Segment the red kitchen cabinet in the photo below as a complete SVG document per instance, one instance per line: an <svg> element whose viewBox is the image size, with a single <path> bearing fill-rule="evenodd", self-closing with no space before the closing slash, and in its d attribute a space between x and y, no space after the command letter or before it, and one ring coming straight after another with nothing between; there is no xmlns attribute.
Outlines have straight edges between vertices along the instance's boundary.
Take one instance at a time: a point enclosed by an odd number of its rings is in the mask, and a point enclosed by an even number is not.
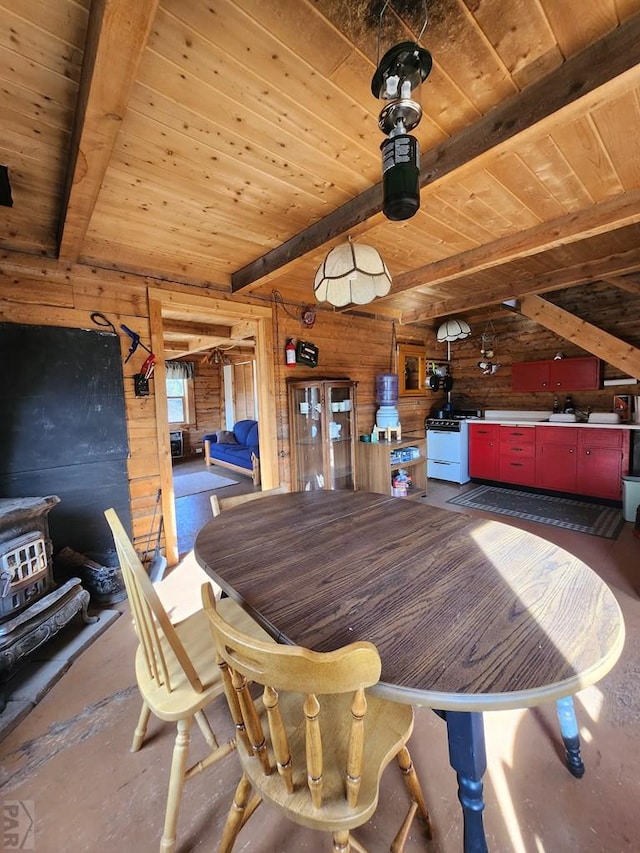
<svg viewBox="0 0 640 853"><path fill-rule="evenodd" d="M545 444L540 449L537 462L537 484L540 488L570 492L576 492L577 453L575 447L568 444Z"/></svg>
<svg viewBox="0 0 640 853"><path fill-rule="evenodd" d="M622 490L621 477L628 472L630 436L629 430L615 429L536 427L538 445L537 462L537 486L543 488L575 493L585 496L621 500Z"/></svg>
<svg viewBox="0 0 640 853"><path fill-rule="evenodd" d="M535 426L500 426L499 433L499 479L504 482L522 485L535 485L536 480L535 459L536 455L535 434Z"/></svg>
<svg viewBox="0 0 640 853"><path fill-rule="evenodd" d="M598 429L580 430L577 455L577 493L616 500L622 500L622 476L628 472L629 460L630 434L628 430Z"/></svg>
<svg viewBox="0 0 640 853"><path fill-rule="evenodd" d="M537 452L536 469L536 485L541 488L569 492L576 492L577 472L577 453L578 429L571 427L567 428L559 427L536 427Z"/></svg>
<svg viewBox="0 0 640 853"><path fill-rule="evenodd" d="M527 392L544 391L548 391L550 387L550 361L539 361L537 362L530 362L516 363L512 365L511 386L513 391Z"/></svg>
<svg viewBox="0 0 640 853"><path fill-rule="evenodd" d="M545 391L564 392L584 390L597 390L600 386L600 364L599 359L592 357L582 357L564 359L517 363L512 365L511 386L513 391L528 392Z"/></svg>
<svg viewBox="0 0 640 853"><path fill-rule="evenodd" d="M472 478L488 480L603 499L622 500L622 477L629 472L630 443L630 431L625 429L565 426L511 426L494 423L470 423L469 428L469 473Z"/></svg>
<svg viewBox="0 0 640 853"><path fill-rule="evenodd" d="M556 391L597 390L600 386L600 363L598 359L593 357L562 359L551 361L550 374L551 390Z"/></svg>
<svg viewBox="0 0 640 853"><path fill-rule="evenodd" d="M499 448L499 424L469 423L469 473L472 478L499 480L498 452Z"/></svg>

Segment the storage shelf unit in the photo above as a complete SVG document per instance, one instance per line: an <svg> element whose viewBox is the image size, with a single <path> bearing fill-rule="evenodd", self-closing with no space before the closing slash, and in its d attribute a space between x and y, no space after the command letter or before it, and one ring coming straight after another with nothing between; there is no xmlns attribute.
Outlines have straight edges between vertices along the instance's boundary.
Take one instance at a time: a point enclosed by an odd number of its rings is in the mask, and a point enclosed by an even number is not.
<svg viewBox="0 0 640 853"><path fill-rule="evenodd" d="M415 497L425 494L427 486L426 471L426 440L424 436L406 436L403 440L397 441L369 442L358 442L358 456L359 488L365 491L392 495L392 481L394 473L404 468L412 477L412 486L408 491L407 497ZM402 455L402 451L417 447L419 455L408 458L409 454Z"/></svg>

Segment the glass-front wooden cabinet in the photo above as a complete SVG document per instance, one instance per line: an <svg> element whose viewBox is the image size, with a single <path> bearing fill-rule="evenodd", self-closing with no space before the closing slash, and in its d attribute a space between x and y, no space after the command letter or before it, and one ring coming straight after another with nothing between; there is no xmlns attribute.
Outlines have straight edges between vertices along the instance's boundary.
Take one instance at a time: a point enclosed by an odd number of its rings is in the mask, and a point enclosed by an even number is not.
<svg viewBox="0 0 640 853"><path fill-rule="evenodd" d="M426 360L424 347L416 344L398 344L397 353L399 384L399 396L420 396L426 394Z"/></svg>
<svg viewBox="0 0 640 853"><path fill-rule="evenodd" d="M355 468L356 412L356 383L346 380L323 380L317 381L302 380L288 382L290 432L292 491L355 489L357 485Z"/></svg>

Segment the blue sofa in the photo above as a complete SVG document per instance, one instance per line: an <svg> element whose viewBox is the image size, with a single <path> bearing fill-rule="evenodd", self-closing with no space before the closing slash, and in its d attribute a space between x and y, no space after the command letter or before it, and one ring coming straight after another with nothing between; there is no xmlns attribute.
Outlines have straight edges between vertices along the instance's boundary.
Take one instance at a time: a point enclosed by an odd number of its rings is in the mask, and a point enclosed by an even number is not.
<svg viewBox="0 0 640 853"><path fill-rule="evenodd" d="M238 421L234 426L232 431L220 430L214 433L208 434L203 437L205 463L207 467L213 463L237 472L251 476L255 486L260 484L259 448L258 425L257 421L247 419Z"/></svg>

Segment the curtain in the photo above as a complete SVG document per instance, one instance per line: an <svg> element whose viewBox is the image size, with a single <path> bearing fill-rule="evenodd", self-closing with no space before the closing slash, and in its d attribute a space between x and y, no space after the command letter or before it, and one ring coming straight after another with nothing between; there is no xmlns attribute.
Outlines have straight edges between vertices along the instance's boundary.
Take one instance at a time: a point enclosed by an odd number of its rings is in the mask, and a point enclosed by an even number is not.
<svg viewBox="0 0 640 853"><path fill-rule="evenodd" d="M195 372L195 367L194 362L184 361L166 361L165 366L167 375L167 379L193 379Z"/></svg>

